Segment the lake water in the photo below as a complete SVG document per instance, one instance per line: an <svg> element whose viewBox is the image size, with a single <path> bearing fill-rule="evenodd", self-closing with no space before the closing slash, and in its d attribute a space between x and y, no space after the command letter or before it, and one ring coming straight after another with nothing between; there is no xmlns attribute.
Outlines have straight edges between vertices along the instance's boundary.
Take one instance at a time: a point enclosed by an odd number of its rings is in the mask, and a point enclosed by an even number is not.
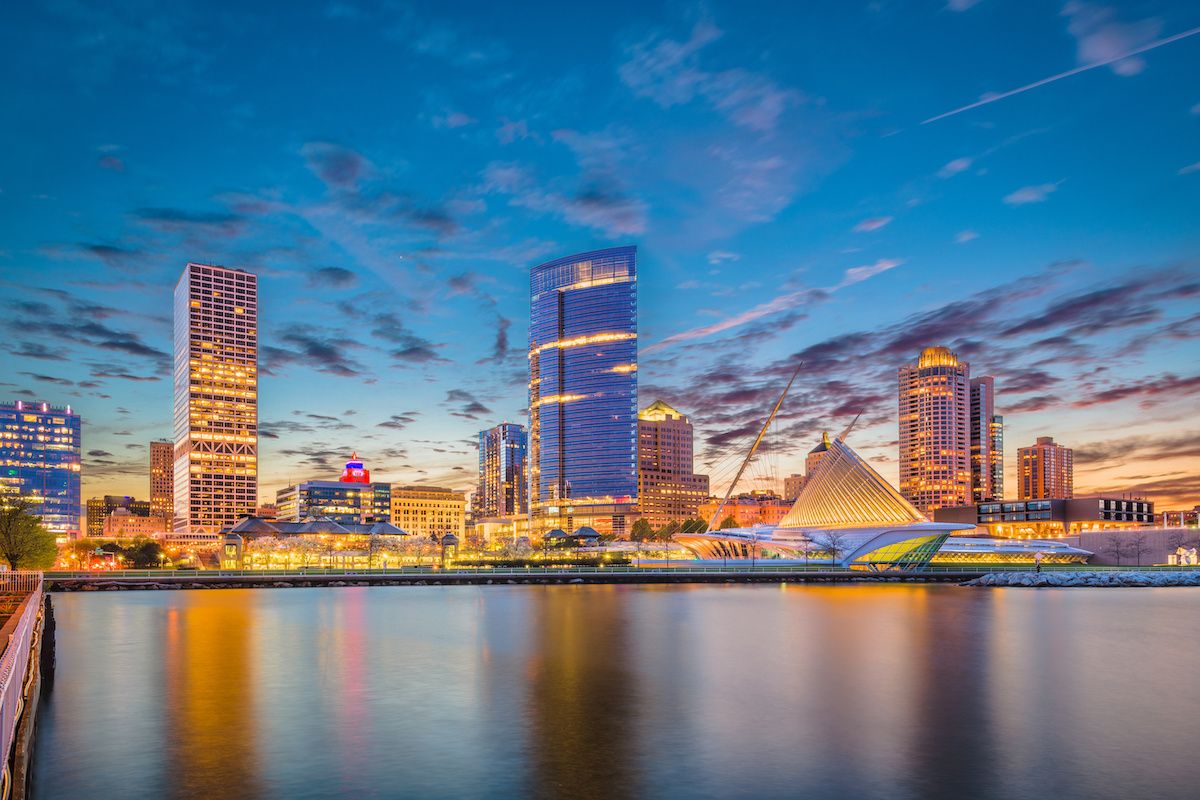
<svg viewBox="0 0 1200 800"><path fill-rule="evenodd" d="M1200 796L1200 589L974 589L946 586L725 586L400 587L120 592L55 595L58 670L52 692L40 707L33 776L35 798L545 798L1192 798Z"/></svg>

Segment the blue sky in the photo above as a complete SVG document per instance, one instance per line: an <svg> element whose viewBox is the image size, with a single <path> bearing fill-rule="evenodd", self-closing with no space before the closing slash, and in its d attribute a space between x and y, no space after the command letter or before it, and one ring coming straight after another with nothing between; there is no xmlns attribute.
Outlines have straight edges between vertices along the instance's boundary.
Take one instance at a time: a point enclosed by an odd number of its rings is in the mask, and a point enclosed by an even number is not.
<svg viewBox="0 0 1200 800"><path fill-rule="evenodd" d="M927 344L948 344L971 362L973 374L995 374L1007 438L1010 494L1016 447L1048 434L1076 448L1078 490L1138 490L1172 506L1200 502L1200 424L1197 420L1200 271L1200 8L1181 3L939 2L576 4L220 3L58 2L9 6L0 29L3 148L0 152L0 396L74 404L85 415L85 493L146 493L146 442L170 434L170 290L187 260L241 266L261 275L260 490L266 500L288 480L331 477L354 449L380 479L472 486L475 431L505 419L524 421L528 267L555 256L611 244L638 244L642 405L662 397L693 417L702 451L719 486L796 360L807 364L746 489L796 471L821 429L839 430L862 410L852 442L895 480L895 370Z"/></svg>

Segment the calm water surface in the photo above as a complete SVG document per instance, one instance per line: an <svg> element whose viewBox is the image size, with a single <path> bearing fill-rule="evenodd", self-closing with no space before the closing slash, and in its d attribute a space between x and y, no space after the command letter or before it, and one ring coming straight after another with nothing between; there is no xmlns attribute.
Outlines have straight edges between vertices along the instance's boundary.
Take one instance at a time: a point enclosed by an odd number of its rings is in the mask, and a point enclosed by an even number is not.
<svg viewBox="0 0 1200 800"><path fill-rule="evenodd" d="M59 663L51 696L41 707L34 768L34 798L315 798L319 797L772 798L1192 798L1200 796L1200 641L1195 632L1200 589L992 590L940 586L848 587L514 587L508 586L115 592L54 595Z"/></svg>

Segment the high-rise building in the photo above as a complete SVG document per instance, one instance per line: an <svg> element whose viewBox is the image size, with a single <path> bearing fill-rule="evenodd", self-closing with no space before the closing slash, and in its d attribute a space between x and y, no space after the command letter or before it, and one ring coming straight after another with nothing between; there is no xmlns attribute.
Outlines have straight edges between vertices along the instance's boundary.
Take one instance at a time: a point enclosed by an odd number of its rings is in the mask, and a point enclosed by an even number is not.
<svg viewBox="0 0 1200 800"><path fill-rule="evenodd" d="M99 537L105 535L106 520L119 509L131 517L146 518L151 516L151 502L143 500L138 500L131 496L111 496L107 496L90 498L87 502L87 536L92 537Z"/></svg>
<svg viewBox="0 0 1200 800"><path fill-rule="evenodd" d="M81 530L81 418L69 406L59 407L40 402L18 401L0 404L0 495L15 495L32 502L31 512L40 516L46 528L59 537L78 537Z"/></svg>
<svg viewBox="0 0 1200 800"><path fill-rule="evenodd" d="M903 366L899 370L899 475L901 495L927 516L940 507L965 505L971 502L970 424L970 402L969 365L945 347L927 347L921 353L917 363Z"/></svg>
<svg viewBox="0 0 1200 800"><path fill-rule="evenodd" d="M640 516L657 529L671 523L697 517L700 505L709 498L709 476L694 474L694 441L692 424L686 416L662 401L656 401L638 413L638 495Z"/></svg>
<svg viewBox="0 0 1200 800"><path fill-rule="evenodd" d="M820 462L821 458L828 452L831 446L829 434L825 431L822 435L822 440L807 454L805 462L805 473L806 477L811 477Z"/></svg>
<svg viewBox="0 0 1200 800"><path fill-rule="evenodd" d="M288 486L278 490L272 514L279 522L299 522L312 519L327 518L341 524L366 524L391 521L391 487L390 483L370 482L370 474L355 452L346 464L339 481L310 481Z"/></svg>
<svg viewBox="0 0 1200 800"><path fill-rule="evenodd" d="M628 534L626 521L637 509L637 354L636 247L627 246L568 256L536 266L531 271L529 454L531 531L537 536L554 527L570 531L581 524L622 537Z"/></svg>
<svg viewBox="0 0 1200 800"><path fill-rule="evenodd" d="M222 528L235 524L241 516L253 515L257 505L257 277L245 270L189 263L176 284L174 302L174 528L177 539L214 539Z"/></svg>
<svg viewBox="0 0 1200 800"><path fill-rule="evenodd" d="M150 514L173 523L174 481L173 477L174 457L174 445L172 441L157 440L150 443L149 457L150 475ZM168 523L168 530L173 526Z"/></svg>
<svg viewBox="0 0 1200 800"><path fill-rule="evenodd" d="M1055 443L1052 437L1038 437L1034 445L1018 449L1019 500L1044 499L1073 499L1073 449Z"/></svg>
<svg viewBox="0 0 1200 800"><path fill-rule="evenodd" d="M440 539L447 534L454 534L461 542L465 536L465 516L466 498L463 492L447 488L422 486L392 486L391 493L392 524L407 533L423 537Z"/></svg>
<svg viewBox="0 0 1200 800"><path fill-rule="evenodd" d="M978 503L1003 499L1003 418L995 413L995 395L994 378L989 376L970 379L970 449L973 502Z"/></svg>
<svg viewBox="0 0 1200 800"><path fill-rule="evenodd" d="M517 424L505 422L479 433L479 481L473 500L473 511L476 519L491 519L527 513L527 457L528 437L524 427Z"/></svg>

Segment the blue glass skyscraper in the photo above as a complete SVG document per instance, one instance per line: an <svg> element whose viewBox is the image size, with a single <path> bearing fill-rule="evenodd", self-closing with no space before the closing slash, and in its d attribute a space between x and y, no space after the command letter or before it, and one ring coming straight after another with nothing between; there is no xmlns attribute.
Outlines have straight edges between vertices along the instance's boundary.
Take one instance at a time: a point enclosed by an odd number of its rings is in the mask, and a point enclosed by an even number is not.
<svg viewBox="0 0 1200 800"><path fill-rule="evenodd" d="M626 515L635 513L637 498L637 355L636 246L626 246L573 255L535 266L531 271L529 472L531 529L536 533L559 527L569 530L587 524L602 533L626 534Z"/></svg>
<svg viewBox="0 0 1200 800"><path fill-rule="evenodd" d="M0 493L11 493L31 501L34 505L31 512L40 516L46 528L60 537L77 537L80 533L81 503L81 418L69 407L55 407L45 403L19 401L0 405Z"/></svg>

